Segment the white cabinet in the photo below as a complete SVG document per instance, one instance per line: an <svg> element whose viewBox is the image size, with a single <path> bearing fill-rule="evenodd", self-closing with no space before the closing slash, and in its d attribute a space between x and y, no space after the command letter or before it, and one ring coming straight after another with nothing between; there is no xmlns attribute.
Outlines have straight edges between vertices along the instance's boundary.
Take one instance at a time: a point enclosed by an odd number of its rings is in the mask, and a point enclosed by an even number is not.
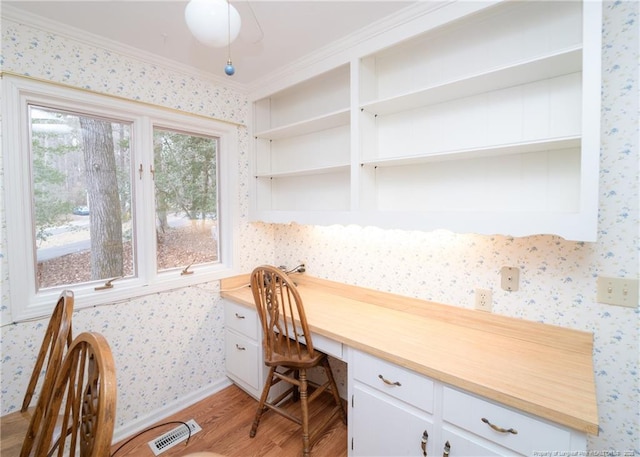
<svg viewBox="0 0 640 457"><path fill-rule="evenodd" d="M468 457L526 455L558 453L586 453L586 434L550 422L451 387L409 370L357 350L350 350L349 365L350 408L349 415L349 453L350 457L363 456L423 456L421 443L424 432L427 455L446 455L445 449L450 457Z"/></svg>
<svg viewBox="0 0 640 457"><path fill-rule="evenodd" d="M232 301L224 300L225 330L225 363L227 376L240 387L255 398L260 398L268 373L268 369L264 363L264 356L262 344L262 332L259 317L256 310ZM338 360L343 360L343 347L341 343L318 334L312 334L313 342L316 349ZM287 386L283 383L273 387L270 391L270 398L273 398L285 390ZM322 371L312 370L309 374L309 379L324 381L324 375Z"/></svg>
<svg viewBox="0 0 640 457"><path fill-rule="evenodd" d="M258 399L262 391L264 378L266 370L263 361L261 334L256 310L224 299L225 315L225 341L226 367L227 375L238 385L253 396Z"/></svg>
<svg viewBox="0 0 640 457"><path fill-rule="evenodd" d="M406 40L385 43L372 53L354 56L348 64L254 102L256 177L254 218L267 221L328 224L337 222L421 230L444 228L456 231L519 236L551 233L575 240L592 241L596 240L599 154L601 2L502 2L465 15L457 12L461 6L455 2L422 17L423 29Z"/></svg>
<svg viewBox="0 0 640 457"><path fill-rule="evenodd" d="M412 456L423 455L423 444L428 455L433 455L432 437L434 432L432 413L433 409L433 382L425 377L358 351L353 351L353 356L350 361L351 383L349 425L350 447L349 451L351 456Z"/></svg>

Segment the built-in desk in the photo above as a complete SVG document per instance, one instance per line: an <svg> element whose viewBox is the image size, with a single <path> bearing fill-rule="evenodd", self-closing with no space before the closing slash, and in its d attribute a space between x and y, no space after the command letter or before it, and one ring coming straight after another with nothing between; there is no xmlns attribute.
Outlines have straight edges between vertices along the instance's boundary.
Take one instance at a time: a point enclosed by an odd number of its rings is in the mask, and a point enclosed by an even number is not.
<svg viewBox="0 0 640 457"><path fill-rule="evenodd" d="M538 323L401 296L324 280L298 274L295 278L312 332L342 345L355 353L364 353L427 377L438 383L440 393L436 405L442 405L442 397L457 398L458 389L464 395L469 393L479 397L479 401L488 400L563 426L585 435L598 433L598 420L592 355L594 338L591 333ZM254 309L252 293L248 286L249 276L243 275L221 281L222 297ZM433 421L447 425L441 414L436 412Z"/></svg>

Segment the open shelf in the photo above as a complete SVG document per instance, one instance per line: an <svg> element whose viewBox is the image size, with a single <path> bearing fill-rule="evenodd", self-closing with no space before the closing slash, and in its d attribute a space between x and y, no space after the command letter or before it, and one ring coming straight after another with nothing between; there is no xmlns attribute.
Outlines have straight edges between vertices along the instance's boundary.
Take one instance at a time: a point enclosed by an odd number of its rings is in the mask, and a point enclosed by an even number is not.
<svg viewBox="0 0 640 457"><path fill-rule="evenodd" d="M300 176L316 175L340 172L348 172L349 168L350 168L349 164L340 165L323 167L294 170L284 172L268 173L258 173L255 178L269 178L273 179Z"/></svg>
<svg viewBox="0 0 640 457"><path fill-rule="evenodd" d="M441 151L421 155L392 158L363 160L360 165L366 166L383 167L400 166L427 163L476 158L513 155L544 151L574 148L579 148L581 143L581 139L578 135L573 137L555 138L518 143L489 146L477 148Z"/></svg>
<svg viewBox="0 0 640 457"><path fill-rule="evenodd" d="M362 104L361 109L376 115L385 115L440 103L509 87L521 85L545 79L581 71L582 63L582 48L573 48L560 51L556 53L490 70L453 81L383 99Z"/></svg>
<svg viewBox="0 0 640 457"><path fill-rule="evenodd" d="M350 109L346 108L322 115L316 117L280 127L255 133L256 138L270 139L274 140L297 136L305 135L311 133L330 129L348 124L350 119Z"/></svg>
<svg viewBox="0 0 640 457"><path fill-rule="evenodd" d="M435 8L425 6L409 19L326 59L326 64L293 76L291 84L253 101L254 115L252 219L275 223L328 224L357 224L411 230L449 229L459 233L501 234L511 236L554 234L571 240L594 241L597 235L598 181L599 174L602 4L598 1L536 2L496 1L469 8L465 0L456 0Z"/></svg>
<svg viewBox="0 0 640 457"><path fill-rule="evenodd" d="M284 212L295 211L305 212L314 211L330 212L335 211L346 211L350 209L350 175L348 167L341 167L331 171L327 169L320 173L283 174L277 177L256 177L256 184L258 188L259 209Z"/></svg>

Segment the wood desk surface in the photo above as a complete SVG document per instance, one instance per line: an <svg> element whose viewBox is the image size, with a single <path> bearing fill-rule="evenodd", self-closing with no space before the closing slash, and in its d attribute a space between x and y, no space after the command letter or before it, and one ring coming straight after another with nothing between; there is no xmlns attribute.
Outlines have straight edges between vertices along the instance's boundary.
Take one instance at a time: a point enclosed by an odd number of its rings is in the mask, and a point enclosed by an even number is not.
<svg viewBox="0 0 640 457"><path fill-rule="evenodd" d="M294 278L303 301L309 325L313 332L451 385L583 432L598 434L598 421L593 362L593 337L590 333L431 302L315 278L297 274ZM249 284L249 274L222 280L221 296L251 307L255 306Z"/></svg>

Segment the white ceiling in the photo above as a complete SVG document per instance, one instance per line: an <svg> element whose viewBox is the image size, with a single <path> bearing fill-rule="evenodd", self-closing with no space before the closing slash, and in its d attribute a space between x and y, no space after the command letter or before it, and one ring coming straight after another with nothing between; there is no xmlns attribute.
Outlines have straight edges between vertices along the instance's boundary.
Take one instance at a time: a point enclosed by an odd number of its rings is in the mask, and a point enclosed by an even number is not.
<svg viewBox="0 0 640 457"><path fill-rule="evenodd" d="M136 1L132 0L106 1L95 0L79 1L33 1L29 0L9 1L2 0L3 8L9 4L11 11L51 28L73 35L89 33L94 42L103 39L105 46L114 45L139 50L227 79L231 83L247 86L307 55L373 24L413 4L417 0L361 0L357 1L305 0L231 0L243 19L240 35L231 45L231 57L237 72L231 78L223 73L229 51L225 48L213 48L200 44L190 33L183 18L187 0Z"/></svg>

